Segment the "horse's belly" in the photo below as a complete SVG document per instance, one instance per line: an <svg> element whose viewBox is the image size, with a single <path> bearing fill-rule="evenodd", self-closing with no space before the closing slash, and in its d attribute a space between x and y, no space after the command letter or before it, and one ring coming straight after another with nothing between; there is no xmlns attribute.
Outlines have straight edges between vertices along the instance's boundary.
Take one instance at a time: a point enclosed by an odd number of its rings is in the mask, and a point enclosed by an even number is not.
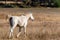
<svg viewBox="0 0 60 40"><path fill-rule="evenodd" d="M24 26L24 22L20 23L22 22L19 22L18 25L23 26Z"/></svg>

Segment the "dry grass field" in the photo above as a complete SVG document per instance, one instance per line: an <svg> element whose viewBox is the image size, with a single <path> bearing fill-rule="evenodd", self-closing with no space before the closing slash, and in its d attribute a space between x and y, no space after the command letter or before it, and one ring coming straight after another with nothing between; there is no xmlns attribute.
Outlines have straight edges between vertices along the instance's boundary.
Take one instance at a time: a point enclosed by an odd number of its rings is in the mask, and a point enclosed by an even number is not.
<svg viewBox="0 0 60 40"><path fill-rule="evenodd" d="M25 8L21 8L19 9L17 8L13 8L15 9L11 8L10 9L8 8L0 8L0 40L60 40L60 9L58 8L27 8L29 9ZM9 22L6 21L6 15L9 15L7 14L11 15L15 15L19 16L24 13L29 13L27 12L32 11L33 15L35 19L33 22L30 20L28 21L27 30L27 35L25 38L23 32L17 39L16 36L18 32L18 28L17 26L14 30L14 35L12 39L10 39L8 38L9 34L9 29L10 29L9 25L10 27Z"/></svg>

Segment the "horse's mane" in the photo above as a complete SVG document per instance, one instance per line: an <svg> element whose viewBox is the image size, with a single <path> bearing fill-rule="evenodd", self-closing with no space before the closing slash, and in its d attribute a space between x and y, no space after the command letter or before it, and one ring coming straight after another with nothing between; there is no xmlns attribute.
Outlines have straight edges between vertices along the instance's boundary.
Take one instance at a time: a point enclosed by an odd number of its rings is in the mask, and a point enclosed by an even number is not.
<svg viewBox="0 0 60 40"><path fill-rule="evenodd" d="M30 13L26 13L22 15L26 16L31 14L33 13L28 12Z"/></svg>

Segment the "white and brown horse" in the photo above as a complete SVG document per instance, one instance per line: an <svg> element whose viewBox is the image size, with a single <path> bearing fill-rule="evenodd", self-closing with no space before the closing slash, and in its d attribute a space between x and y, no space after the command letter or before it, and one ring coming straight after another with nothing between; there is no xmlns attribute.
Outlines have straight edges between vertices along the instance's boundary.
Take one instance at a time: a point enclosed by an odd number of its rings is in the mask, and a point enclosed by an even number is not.
<svg viewBox="0 0 60 40"><path fill-rule="evenodd" d="M16 26L19 25L19 34L18 32L17 36L18 38L21 33L22 29L21 27L23 27L24 32L26 35L26 31L27 23L29 19L34 20L34 18L32 14L33 13L27 13L29 14L18 16L10 16L9 20L10 26L10 32L9 37L10 39L13 35L13 31Z"/></svg>

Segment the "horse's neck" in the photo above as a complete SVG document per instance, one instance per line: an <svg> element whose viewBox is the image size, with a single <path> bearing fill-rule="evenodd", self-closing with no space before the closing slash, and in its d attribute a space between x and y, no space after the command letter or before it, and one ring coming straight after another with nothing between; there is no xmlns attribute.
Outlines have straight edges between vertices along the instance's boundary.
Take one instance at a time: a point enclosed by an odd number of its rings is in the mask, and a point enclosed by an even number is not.
<svg viewBox="0 0 60 40"><path fill-rule="evenodd" d="M27 20L29 20L30 16L26 16Z"/></svg>

